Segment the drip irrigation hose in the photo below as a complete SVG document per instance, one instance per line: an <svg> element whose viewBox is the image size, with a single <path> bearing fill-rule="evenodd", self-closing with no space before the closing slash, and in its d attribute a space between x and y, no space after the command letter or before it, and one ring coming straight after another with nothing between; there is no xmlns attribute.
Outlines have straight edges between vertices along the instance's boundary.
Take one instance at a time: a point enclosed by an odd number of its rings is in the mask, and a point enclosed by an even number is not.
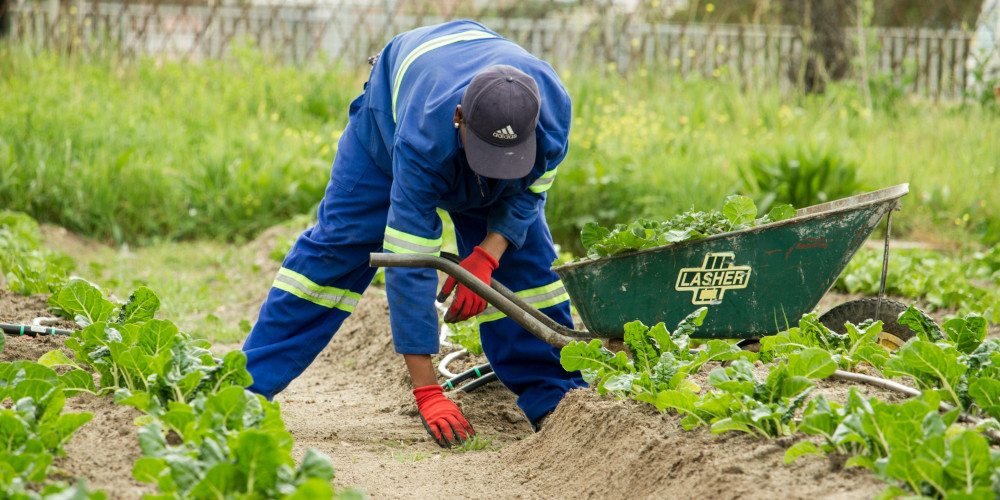
<svg viewBox="0 0 1000 500"><path fill-rule="evenodd" d="M457 375L449 370L448 366L452 361L456 359L462 355L468 353L467 349L463 349L451 353L445 356L439 364L438 369L439 372L446 377L453 378L457 376Z"/></svg>
<svg viewBox="0 0 1000 500"><path fill-rule="evenodd" d="M38 317L32 320L32 325L37 326L44 326L42 323L59 321L60 318L54 317Z"/></svg>
<svg viewBox="0 0 1000 500"><path fill-rule="evenodd" d="M448 369L448 365L455 359L468 351L464 349L448 354L439 364L437 368L440 373L446 377L451 378L457 376ZM439 346L454 346L448 340L452 332L448 324L442 324L441 327L439 337ZM439 312L445 313L446 309L440 302L435 302L435 305Z"/></svg>
<svg viewBox="0 0 1000 500"><path fill-rule="evenodd" d="M37 325L11 324L0 323L0 330L9 335L27 336L34 337L40 335L61 335L70 336L74 332L70 331Z"/></svg>
<svg viewBox="0 0 1000 500"><path fill-rule="evenodd" d="M498 379L497 374L491 372L457 389L457 391L467 393L472 391L488 383Z"/></svg>
<svg viewBox="0 0 1000 500"><path fill-rule="evenodd" d="M458 389L458 385L468 379L473 379L480 380L494 372L489 362L475 367L455 376L442 384L442 389Z"/></svg>
<svg viewBox="0 0 1000 500"><path fill-rule="evenodd" d="M922 392L917 389L910 387L885 379L857 373L843 371L838 369L828 378L842 380L866 384L901 393L913 397L919 396ZM977 425L984 420L965 412L961 412L958 418L962 421ZM982 430L982 433L996 443L1000 443L1000 431L988 428ZM942 402L940 405L940 411L948 412L956 408L948 403Z"/></svg>

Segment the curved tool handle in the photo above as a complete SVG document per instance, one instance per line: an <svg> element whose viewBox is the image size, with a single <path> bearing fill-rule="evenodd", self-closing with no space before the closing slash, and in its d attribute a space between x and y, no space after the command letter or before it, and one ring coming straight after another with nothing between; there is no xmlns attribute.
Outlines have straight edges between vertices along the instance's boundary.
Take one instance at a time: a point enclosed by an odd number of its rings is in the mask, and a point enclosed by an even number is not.
<svg viewBox="0 0 1000 500"><path fill-rule="evenodd" d="M425 267L437 269L449 275L485 299L499 310L540 339L556 347L562 347L575 340L583 340L595 338L592 334L568 329L559 325L565 332L558 331L550 325L557 323L546 317L544 321L536 315L543 315L504 287L505 293L495 290L496 286L503 287L493 279L492 287L487 285L449 258L426 255L414 254L370 253L370 267Z"/></svg>
<svg viewBox="0 0 1000 500"><path fill-rule="evenodd" d="M521 309L530 314L549 328L562 335L580 340L589 340L596 337L586 330L574 330L558 323L534 307L501 283L495 279L491 279L490 287L498 292L509 301L513 303ZM441 258L445 259L457 264L461 264L462 258L455 254L448 252L441 252ZM447 297L442 298L439 293L438 302L443 302Z"/></svg>

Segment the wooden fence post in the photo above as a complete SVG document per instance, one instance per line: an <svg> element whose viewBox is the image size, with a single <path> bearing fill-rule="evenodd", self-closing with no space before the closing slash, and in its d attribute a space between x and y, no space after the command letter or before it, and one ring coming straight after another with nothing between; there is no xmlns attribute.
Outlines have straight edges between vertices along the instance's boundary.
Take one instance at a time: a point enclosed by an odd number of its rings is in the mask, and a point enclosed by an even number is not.
<svg viewBox="0 0 1000 500"><path fill-rule="evenodd" d="M0 0L0 39L8 37L11 29L11 13L13 0ZM2 274L0 274L0 278L2 278Z"/></svg>

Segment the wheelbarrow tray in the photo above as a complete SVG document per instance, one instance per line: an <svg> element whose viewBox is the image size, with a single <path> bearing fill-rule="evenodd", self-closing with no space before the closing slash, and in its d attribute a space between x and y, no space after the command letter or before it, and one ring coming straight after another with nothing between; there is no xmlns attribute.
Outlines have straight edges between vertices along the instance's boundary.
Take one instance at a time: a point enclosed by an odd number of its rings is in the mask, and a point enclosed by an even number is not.
<svg viewBox="0 0 1000 500"><path fill-rule="evenodd" d="M600 259L554 266L589 333L599 337L622 338L624 324L638 319L649 327L661 321L671 328L697 308L708 307L707 317L692 336L703 338L756 338L776 333L796 324L803 315L814 309L853 256L868 238L885 215L898 207L898 199L908 193L908 183L801 209L790 219L746 229Z"/></svg>

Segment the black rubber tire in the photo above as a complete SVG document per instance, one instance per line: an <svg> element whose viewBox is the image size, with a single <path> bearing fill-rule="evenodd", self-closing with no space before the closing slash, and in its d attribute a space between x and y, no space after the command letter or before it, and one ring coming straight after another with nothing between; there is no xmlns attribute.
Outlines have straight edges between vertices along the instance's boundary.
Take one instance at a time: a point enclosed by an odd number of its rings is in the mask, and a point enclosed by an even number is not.
<svg viewBox="0 0 1000 500"><path fill-rule="evenodd" d="M846 333L845 323L849 321L854 324L859 324L870 319L874 319L878 302L878 298L864 298L843 303L831 309L819 317L820 322L829 329L841 334ZM883 332L888 335L880 336L880 342L889 347L898 348L916 334L910 328L898 323L898 316L909 307L905 304L895 301L883 299L878 320L883 322Z"/></svg>

